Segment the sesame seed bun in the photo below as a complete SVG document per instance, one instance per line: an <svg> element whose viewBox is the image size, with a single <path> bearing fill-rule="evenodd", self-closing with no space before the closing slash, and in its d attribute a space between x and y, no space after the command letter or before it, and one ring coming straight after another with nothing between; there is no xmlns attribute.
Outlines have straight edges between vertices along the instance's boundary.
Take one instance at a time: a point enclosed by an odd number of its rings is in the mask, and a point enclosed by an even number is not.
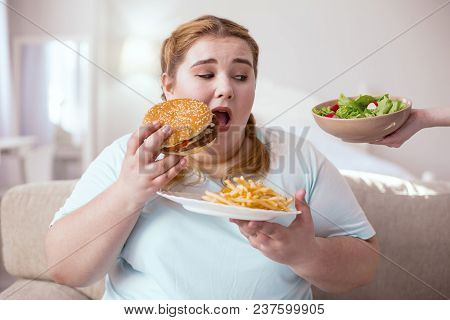
<svg viewBox="0 0 450 320"><path fill-rule="evenodd" d="M170 100L154 105L146 114L143 121L143 124L159 120L162 125L168 124L172 129L172 134L165 142L162 147L172 147L186 140L188 140L196 136L209 126L213 118L213 114L206 104L197 100L184 98Z"/></svg>

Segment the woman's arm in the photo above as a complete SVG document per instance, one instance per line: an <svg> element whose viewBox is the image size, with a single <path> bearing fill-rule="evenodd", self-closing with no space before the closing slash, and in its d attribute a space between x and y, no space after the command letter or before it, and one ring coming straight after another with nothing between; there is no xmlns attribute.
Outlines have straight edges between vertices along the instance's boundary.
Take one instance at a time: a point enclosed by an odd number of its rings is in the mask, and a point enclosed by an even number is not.
<svg viewBox="0 0 450 320"><path fill-rule="evenodd" d="M88 286L103 277L119 254L139 216L139 210L128 205L128 201L124 198L119 185L114 184L87 204L56 222L50 229L46 238L46 250L49 273L55 282L76 287Z"/></svg>
<svg viewBox="0 0 450 320"><path fill-rule="evenodd" d="M312 263L307 265L298 264L291 267L298 275L307 280L317 287L324 291L336 293L346 291L370 283L374 278L379 258L379 248L377 238L373 237L367 240L350 237L332 237L328 238L315 238L318 244L316 253Z"/></svg>
<svg viewBox="0 0 450 320"><path fill-rule="evenodd" d="M45 243L49 273L56 282L73 286L86 286L91 284L104 276L117 258L125 242L132 230L146 201L160 188L167 184L171 180L184 168L186 161L177 156L171 155L159 161L155 161L159 153L160 147L164 140L170 135L170 131L159 130L160 124L152 124L138 130L129 139L126 153L119 178L108 188L85 205L57 221L48 231Z"/></svg>
<svg viewBox="0 0 450 320"><path fill-rule="evenodd" d="M348 236L324 238L315 236L314 226L309 207L304 200L305 192L303 189L296 192L295 203L297 210L302 211L288 227L275 223L255 221L230 220L238 225L242 234L246 236L252 246L259 250L270 259L288 265L297 274L324 291L337 292L345 291L368 283L373 279L378 262L378 246L375 236L366 241Z"/></svg>

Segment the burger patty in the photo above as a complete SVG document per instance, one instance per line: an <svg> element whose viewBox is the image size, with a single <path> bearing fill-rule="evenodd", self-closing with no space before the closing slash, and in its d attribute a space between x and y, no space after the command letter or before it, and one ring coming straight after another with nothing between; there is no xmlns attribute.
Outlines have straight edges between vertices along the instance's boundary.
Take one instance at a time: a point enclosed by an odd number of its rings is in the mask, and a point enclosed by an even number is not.
<svg viewBox="0 0 450 320"><path fill-rule="evenodd" d="M217 136L217 120L215 116L213 116L213 121L198 135L188 140L186 140L172 147L167 147L162 150L172 152L182 152L206 145L214 140Z"/></svg>

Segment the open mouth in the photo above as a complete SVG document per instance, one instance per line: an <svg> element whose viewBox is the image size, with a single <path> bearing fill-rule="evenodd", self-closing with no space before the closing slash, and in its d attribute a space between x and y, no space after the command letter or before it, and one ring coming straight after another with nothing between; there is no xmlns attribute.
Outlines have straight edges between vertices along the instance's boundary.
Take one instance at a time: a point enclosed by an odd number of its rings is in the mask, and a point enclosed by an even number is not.
<svg viewBox="0 0 450 320"><path fill-rule="evenodd" d="M217 107L219 108L215 108L212 112L216 117L218 124L218 130L221 131L227 131L231 123L231 112L229 108L221 107Z"/></svg>

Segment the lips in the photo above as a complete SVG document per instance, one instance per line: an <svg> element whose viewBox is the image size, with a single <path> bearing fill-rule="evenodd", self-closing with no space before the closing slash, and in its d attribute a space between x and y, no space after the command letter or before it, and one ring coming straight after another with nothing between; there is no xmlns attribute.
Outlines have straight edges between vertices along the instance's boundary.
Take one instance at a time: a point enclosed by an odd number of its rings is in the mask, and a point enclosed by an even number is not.
<svg viewBox="0 0 450 320"><path fill-rule="evenodd" d="M230 126L232 117L232 113L230 108L222 106L217 107L211 110L216 116L218 123L218 130L222 132L223 131L227 131Z"/></svg>

